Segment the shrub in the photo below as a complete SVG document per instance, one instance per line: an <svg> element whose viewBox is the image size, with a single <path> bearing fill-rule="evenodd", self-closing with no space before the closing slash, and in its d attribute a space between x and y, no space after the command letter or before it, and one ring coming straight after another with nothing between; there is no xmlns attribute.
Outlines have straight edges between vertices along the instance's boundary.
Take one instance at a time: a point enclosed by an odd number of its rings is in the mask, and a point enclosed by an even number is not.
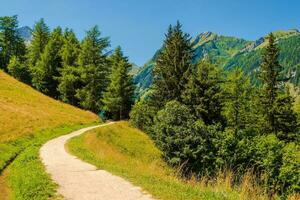
<svg viewBox="0 0 300 200"><path fill-rule="evenodd" d="M157 111L157 109L153 106L152 106L145 100L141 100L134 105L129 115L131 124L132 124L136 127L144 131L152 136L153 136L152 126L153 124L154 116L156 115Z"/></svg>

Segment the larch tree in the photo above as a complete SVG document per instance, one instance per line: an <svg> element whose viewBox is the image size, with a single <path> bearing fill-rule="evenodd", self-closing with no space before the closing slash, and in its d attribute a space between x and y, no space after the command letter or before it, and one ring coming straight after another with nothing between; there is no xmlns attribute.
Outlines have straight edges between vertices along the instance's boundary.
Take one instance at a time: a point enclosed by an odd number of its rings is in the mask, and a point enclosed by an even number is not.
<svg viewBox="0 0 300 200"><path fill-rule="evenodd" d="M23 40L20 36L17 29L18 27L18 23L17 16L15 15L13 16L8 16L0 17L0 68L7 72L7 67L12 56L16 56L19 60L23 62L26 51L26 49L25 44Z"/></svg>
<svg viewBox="0 0 300 200"><path fill-rule="evenodd" d="M66 29L64 35L64 43L61 50L62 63L62 67L60 70L60 76L58 79L59 83L58 88L58 90L60 94L60 99L65 102L69 103L73 105L78 105L78 100L75 96L76 94L76 90L80 88L81 84L80 77L80 71L77 63L80 50L80 44L75 34L72 30Z"/></svg>
<svg viewBox="0 0 300 200"><path fill-rule="evenodd" d="M61 49L63 45L63 37L61 27L56 27L51 34L49 41L45 47L45 49L40 58L37 62L35 67L33 71L32 82L33 86L37 88L40 91L52 97L56 98L60 97L57 90L58 84L59 71L62 66Z"/></svg>
<svg viewBox="0 0 300 200"><path fill-rule="evenodd" d="M37 62L40 58L49 40L50 36L50 32L48 26L45 24L44 19L41 19L37 22L36 22L33 28L32 35L32 39L28 48L28 64L31 70L34 70L35 67Z"/></svg>
<svg viewBox="0 0 300 200"><path fill-rule="evenodd" d="M103 108L102 97L103 99L103 93L108 85L110 69L110 66L107 60L107 56L105 53L106 49L109 45L109 39L106 37L101 37L101 34L97 26L96 26L88 30L85 37L82 42L78 60L78 62L80 73L80 77L83 83L83 87L79 88L76 93L76 97L80 100L80 104L82 108L88 109L96 113L100 112Z"/></svg>
<svg viewBox="0 0 300 200"><path fill-rule="evenodd" d="M112 69L110 77L110 83L107 90L104 94L103 103L104 101L104 109L112 119L118 120L128 118L129 112L133 103L134 86L132 76L130 73L132 66L128 61L128 58L124 56L120 47L118 47L115 51L113 55L109 59L112 66L111 69Z"/></svg>

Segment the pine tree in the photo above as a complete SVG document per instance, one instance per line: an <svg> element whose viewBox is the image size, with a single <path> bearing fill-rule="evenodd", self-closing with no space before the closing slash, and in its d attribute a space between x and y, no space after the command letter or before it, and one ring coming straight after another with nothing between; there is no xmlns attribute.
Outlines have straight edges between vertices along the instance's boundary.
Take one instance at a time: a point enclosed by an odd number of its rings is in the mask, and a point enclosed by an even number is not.
<svg viewBox="0 0 300 200"><path fill-rule="evenodd" d="M95 26L87 32L86 36L81 44L81 48L78 60L78 64L80 69L81 78L83 82L83 87L77 90L76 97L80 100L80 104L83 108L88 109L94 112L99 112L103 107L102 99L104 91L108 84L108 78L110 70L109 65L107 61L107 56L103 53L109 45L109 41L107 37L102 38L99 30L97 26Z"/></svg>
<svg viewBox="0 0 300 200"><path fill-rule="evenodd" d="M110 61L112 66L112 71L110 77L110 83L107 89L107 92L104 93L104 100L103 98L104 105L104 110L110 114L113 119L118 120L128 118L129 112L133 103L134 86L133 84L132 75L129 74L132 66L128 61L128 57L124 57L120 47L115 50L115 53L110 57Z"/></svg>
<svg viewBox="0 0 300 200"><path fill-rule="evenodd" d="M57 27L59 28L54 29L52 33L49 41L46 46L44 51L41 56L39 60L37 61L36 66L33 70L32 82L33 86L37 88L40 91L54 98L58 98L58 93L57 89L58 85L59 70L61 69L62 65L62 60L60 52L63 44L63 39L61 27Z"/></svg>
<svg viewBox="0 0 300 200"><path fill-rule="evenodd" d="M17 30L18 26L18 22L16 14L15 16L9 17L10 16L0 17L0 69L5 69L3 70L7 71L7 66L12 56L16 56L20 59L24 60L24 56L26 52L26 49L25 44L23 40L19 35L19 34Z"/></svg>
<svg viewBox="0 0 300 200"><path fill-rule="evenodd" d="M81 84L80 79L80 73L77 62L80 50L80 44L76 36L72 30L66 29L64 35L64 43L61 50L62 63L62 67L60 71L60 76L58 79L59 83L58 88L58 90L60 94L60 98L65 102L70 103L73 105L78 105L78 100L75 96L76 94L76 90L80 88Z"/></svg>
<svg viewBox="0 0 300 200"><path fill-rule="evenodd" d="M226 117L227 121L227 125L234 130L235 134L240 130L244 129L251 124L250 119L249 120L251 106L252 88L249 77L244 74L241 68L236 68L231 72L230 72L224 85L224 91L226 98L223 108L224 108L223 112Z"/></svg>
<svg viewBox="0 0 300 200"><path fill-rule="evenodd" d="M49 40L50 36L50 32L48 27L45 23L43 19L40 19L39 21L35 23L32 33L32 39L29 46L28 51L28 63L31 69L33 70L35 67L37 62L40 58Z"/></svg>
<svg viewBox="0 0 300 200"><path fill-rule="evenodd" d="M12 56L8 65L8 70L9 74L16 78L17 79L25 83L29 84L31 80L29 68L16 56Z"/></svg>
<svg viewBox="0 0 300 200"><path fill-rule="evenodd" d="M181 101L181 93L183 90L188 78L188 72L191 67L193 58L193 52L190 41L190 36L182 31L181 25L178 21L174 27L170 26L164 42L163 47L161 51L158 56L156 64L153 71L154 75L154 88L157 92L159 98L158 102L163 104L171 100L176 100Z"/></svg>
<svg viewBox="0 0 300 200"><path fill-rule="evenodd" d="M197 69L192 71L188 82L185 86L185 89L182 94L183 103L187 105L191 110L194 115L199 119L201 119L207 124L211 124L219 122L223 122L223 118L221 114L222 108L222 91L221 86L222 80L222 76L219 70L215 66L211 64L206 61L200 61L197 65Z"/></svg>

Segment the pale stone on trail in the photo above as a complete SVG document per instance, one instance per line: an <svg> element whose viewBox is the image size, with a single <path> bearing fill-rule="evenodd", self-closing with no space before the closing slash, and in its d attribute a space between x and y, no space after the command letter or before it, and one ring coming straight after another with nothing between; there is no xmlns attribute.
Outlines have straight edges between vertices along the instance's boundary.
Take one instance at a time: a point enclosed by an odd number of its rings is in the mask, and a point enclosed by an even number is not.
<svg viewBox="0 0 300 200"><path fill-rule="evenodd" d="M142 191L141 188L134 186L129 182L104 170L99 170L93 165L86 163L67 153L65 149L65 145L68 139L79 135L89 130L99 127L109 125L108 123L103 125L99 125L78 130L67 135L56 138L44 144L40 150L40 156L43 162L46 167L46 171L50 174L53 180L59 185L58 192L59 194L63 195L64 199L71 200L154 200L151 196Z"/></svg>

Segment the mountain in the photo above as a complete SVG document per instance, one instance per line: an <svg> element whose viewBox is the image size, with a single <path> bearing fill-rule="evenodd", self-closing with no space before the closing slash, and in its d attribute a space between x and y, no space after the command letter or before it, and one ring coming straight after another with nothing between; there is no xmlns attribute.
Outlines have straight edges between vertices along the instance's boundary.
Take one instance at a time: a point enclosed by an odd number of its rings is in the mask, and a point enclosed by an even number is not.
<svg viewBox="0 0 300 200"><path fill-rule="evenodd" d="M255 70L259 67L260 63L261 52L263 48L267 43L266 36L260 38L254 41L250 41L239 38L219 35L211 32L205 32L200 34L190 41L195 52L195 62L207 57L212 63L226 70L230 70L235 67L240 67L254 79ZM291 78L291 82L300 87L300 32L294 28L290 30L286 30L273 32L281 52L279 59L281 64L284 68L284 72L286 76ZM158 54L160 50L158 50L155 54L138 72L134 77L134 81L137 86L137 93L141 95L149 88L152 83L152 72Z"/></svg>
<svg viewBox="0 0 300 200"><path fill-rule="evenodd" d="M17 29L18 33L21 37L22 38L23 38L26 43L31 41L32 37L32 29L30 27L26 26L22 27L21 27Z"/></svg>

